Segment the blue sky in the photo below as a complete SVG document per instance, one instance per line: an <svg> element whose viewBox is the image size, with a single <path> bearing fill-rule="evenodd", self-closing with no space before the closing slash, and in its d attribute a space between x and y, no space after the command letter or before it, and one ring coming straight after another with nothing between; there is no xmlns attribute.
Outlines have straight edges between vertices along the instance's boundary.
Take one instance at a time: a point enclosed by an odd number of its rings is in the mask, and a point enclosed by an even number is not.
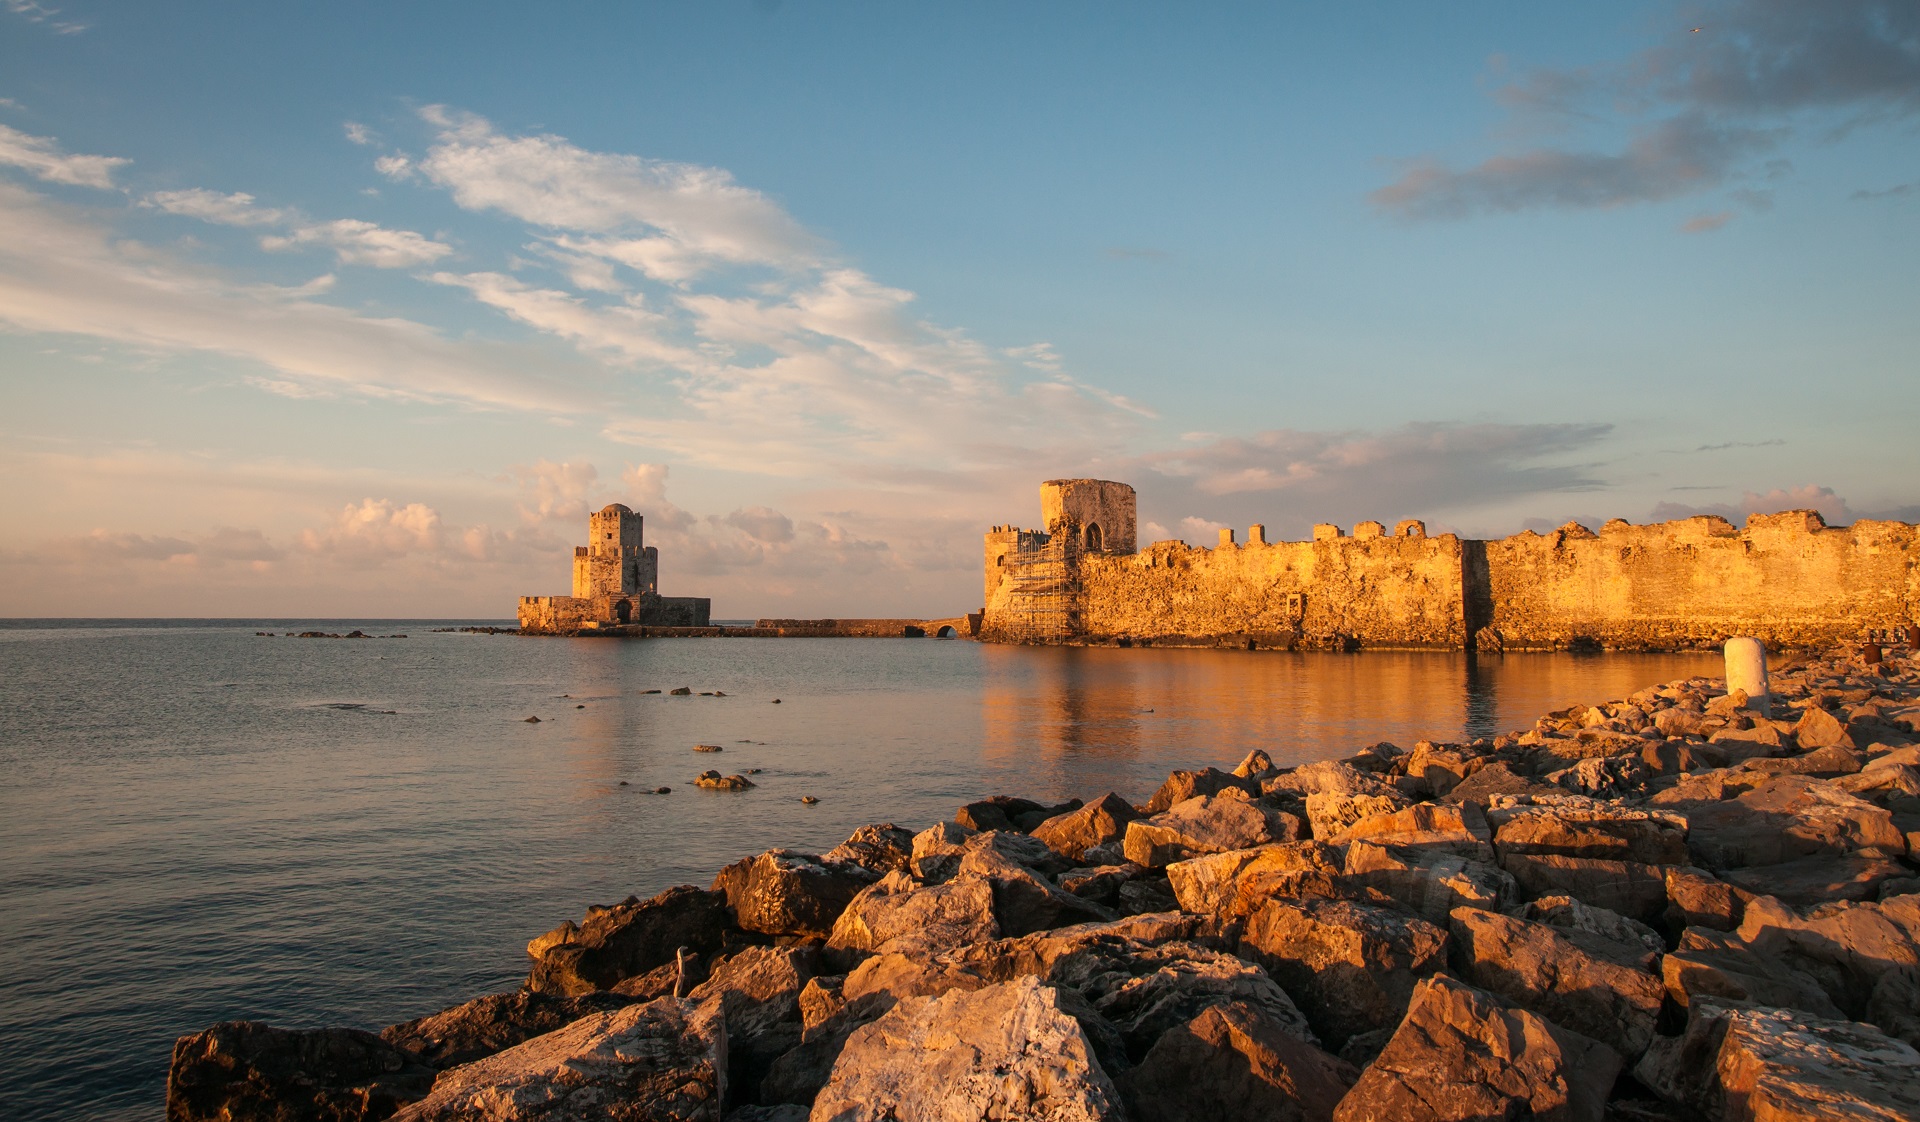
<svg viewBox="0 0 1920 1122"><path fill-rule="evenodd" d="M992 522L1032 523L1041 478L1098 474L1140 487L1145 536L1207 542L1222 523L1303 537L1312 522L1411 517L1476 535L1583 520L1815 506L1832 520L1920 516L1915 384L1920 318L1920 10L1910 3L1191 5L710 3L693 5L157 5L0 1L0 458L0 614L509 614L515 594L562 591L586 509L619 499L643 511L668 592L713 594L717 614L944 614L977 606L978 532Z"/></svg>

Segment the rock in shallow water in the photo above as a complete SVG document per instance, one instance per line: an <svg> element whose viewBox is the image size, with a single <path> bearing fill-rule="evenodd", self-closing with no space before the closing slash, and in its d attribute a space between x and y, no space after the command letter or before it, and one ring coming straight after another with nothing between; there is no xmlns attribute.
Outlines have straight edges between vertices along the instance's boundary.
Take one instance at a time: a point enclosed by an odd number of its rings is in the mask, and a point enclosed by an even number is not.
<svg viewBox="0 0 1920 1122"><path fill-rule="evenodd" d="M256 1022L227 1022L179 1039L174 1046L167 1087L166 1114L167 1122L235 1122L256 1119L278 1122L372 1122L389 1117L398 1107L426 1095L434 1082L436 1071L414 1056L368 1032L352 1029L284 1030Z"/></svg>

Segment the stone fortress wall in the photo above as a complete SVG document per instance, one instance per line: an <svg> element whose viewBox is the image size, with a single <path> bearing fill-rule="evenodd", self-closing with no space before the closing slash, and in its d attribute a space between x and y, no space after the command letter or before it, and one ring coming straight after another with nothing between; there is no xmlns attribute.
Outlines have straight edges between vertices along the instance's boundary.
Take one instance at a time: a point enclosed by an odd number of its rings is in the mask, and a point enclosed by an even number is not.
<svg viewBox="0 0 1920 1122"><path fill-rule="evenodd" d="M1227 529L1213 549L1166 541L1135 548L1135 497L1131 486L1102 480L1052 480L1040 487L1045 531L997 525L984 536L985 603L979 636L987 641L1080 644L1439 649L1673 648L1716 644L1731 634L1750 634L1779 647L1843 643L1907 627L1920 617L1920 532L1906 523L1865 521L1832 529L1810 510L1751 518L1745 530L1713 517L1637 527L1616 519L1596 533L1572 523L1546 536L1529 532L1495 542L1428 535L1419 521L1360 523L1349 536L1333 525L1317 525L1311 542L1267 542L1263 526L1252 526L1243 544Z"/></svg>
<svg viewBox="0 0 1920 1122"><path fill-rule="evenodd" d="M658 591L658 550L643 544L643 518L617 502L589 515L589 545L574 548L572 596L521 596L517 616L522 631L528 633L563 634L628 626L705 627L710 623L711 600L703 597L662 597Z"/></svg>

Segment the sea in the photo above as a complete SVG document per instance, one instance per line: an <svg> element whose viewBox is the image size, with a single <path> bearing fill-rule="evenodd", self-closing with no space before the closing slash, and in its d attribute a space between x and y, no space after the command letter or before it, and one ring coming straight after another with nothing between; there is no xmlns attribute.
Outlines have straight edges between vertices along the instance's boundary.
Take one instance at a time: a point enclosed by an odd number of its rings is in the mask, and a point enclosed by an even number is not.
<svg viewBox="0 0 1920 1122"><path fill-rule="evenodd" d="M1285 765L1343 756L1378 741L1459 740L1525 727L1547 710L1618 698L1648 684L1721 671L1716 655L1360 653L1006 647L939 639L568 639L466 631L498 620L0 620L0 1119L159 1119L173 1040L221 1020L377 1029L520 983L527 940L596 905L710 879L723 864L775 846L822 852L867 822L926 828L971 799L1004 792L1049 802L1112 792L1142 802L1173 768L1231 767L1256 747ZM692 779L707 767L751 776L746 792L699 791ZM368 638L296 638L306 631Z"/></svg>

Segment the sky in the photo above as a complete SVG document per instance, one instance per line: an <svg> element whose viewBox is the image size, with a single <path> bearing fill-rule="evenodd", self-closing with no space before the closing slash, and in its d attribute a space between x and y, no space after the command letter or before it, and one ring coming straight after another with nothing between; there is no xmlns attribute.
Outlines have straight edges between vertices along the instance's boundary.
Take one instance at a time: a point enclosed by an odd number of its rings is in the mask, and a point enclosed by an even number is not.
<svg viewBox="0 0 1920 1122"><path fill-rule="evenodd" d="M1719 3L1032 4L718 0L697 4L0 2L0 616L510 617L519 594L565 594L588 510L619 500L644 515L667 595L711 595L715 617L949 615L979 607L980 534L991 524L1038 522L1038 483L1072 475L1124 480L1139 488L1142 542L1265 523L1270 539L1304 539L1313 523L1414 518L1467 535L1811 506L1832 522L1920 516L1920 11L1912 0L1732 0Z"/></svg>

